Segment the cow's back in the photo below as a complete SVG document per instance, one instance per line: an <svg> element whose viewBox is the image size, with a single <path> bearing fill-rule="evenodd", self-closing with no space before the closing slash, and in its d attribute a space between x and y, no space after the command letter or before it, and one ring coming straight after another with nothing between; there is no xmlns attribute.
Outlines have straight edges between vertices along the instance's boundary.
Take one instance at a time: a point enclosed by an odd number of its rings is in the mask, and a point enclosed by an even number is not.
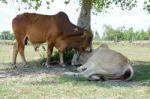
<svg viewBox="0 0 150 99"><path fill-rule="evenodd" d="M30 24L30 21L27 16L29 15L27 13L23 13L23 14L18 15L13 19L12 24L13 29L15 33L18 32L22 32L22 34L25 30L26 26Z"/></svg>
<svg viewBox="0 0 150 99"><path fill-rule="evenodd" d="M51 33L55 33L56 35L56 31L60 30L58 29L58 25L57 25L59 21L55 20L57 19L55 18L60 19L56 17L58 16L57 15L53 15L51 16L47 15L43 15L34 13L24 13L19 15L18 15L13 19L12 26L15 34L18 35L24 35L33 43L41 43L45 42L50 34L47 35L47 32L50 31Z"/></svg>
<svg viewBox="0 0 150 99"><path fill-rule="evenodd" d="M75 25L72 24L69 20L68 16L63 12L59 12L58 14L54 15L44 15L33 13L25 13L18 15L14 18L12 23L14 32L21 33L22 33L27 36L30 41L34 43L34 42L36 43L40 42L39 43L45 42L48 39L52 38L53 39L60 36L62 37L66 37L70 35L74 35L81 34L80 30L81 31L83 31L79 28L78 32L74 31Z"/></svg>
<svg viewBox="0 0 150 99"><path fill-rule="evenodd" d="M85 64L88 66L89 64L89 67L91 63L93 67L94 65L94 68L98 69L96 70L103 69L104 71L108 71L113 74L114 73L119 72L123 72L121 71L125 69L123 68L127 68L123 66L127 66L125 65L129 64L129 60L124 56L122 54L110 49L106 48L98 48L94 54L89 58Z"/></svg>

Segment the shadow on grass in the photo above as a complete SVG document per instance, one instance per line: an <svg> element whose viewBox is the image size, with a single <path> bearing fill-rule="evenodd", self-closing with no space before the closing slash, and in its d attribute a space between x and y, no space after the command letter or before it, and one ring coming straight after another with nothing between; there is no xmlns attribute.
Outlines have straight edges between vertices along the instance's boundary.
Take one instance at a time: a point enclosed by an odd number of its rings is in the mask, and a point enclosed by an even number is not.
<svg viewBox="0 0 150 99"><path fill-rule="evenodd" d="M144 64L140 64L136 66L134 66L134 75L133 80L136 81L150 81L150 64L146 64L148 63Z"/></svg>
<svg viewBox="0 0 150 99"><path fill-rule="evenodd" d="M107 88L118 87L123 87L136 88L141 86L142 87L150 87L150 64L147 63L147 62L144 64L138 65L134 66L134 69L135 73L133 79L130 81L125 81L127 82L123 81L89 81L81 77L76 77L66 76L60 75L54 78L44 79L41 81L30 82L30 84L35 85L39 85L43 86L44 85L48 85L50 84L55 86L56 85L61 85L70 84L71 82L72 86L84 87L82 86L95 86Z"/></svg>
<svg viewBox="0 0 150 99"><path fill-rule="evenodd" d="M30 61L29 63L30 67L26 68L21 65L19 66L18 64L18 68L12 69L11 66L7 66L11 64L10 63L6 63L3 65L8 67L0 69L0 75L6 75L6 77L14 76L18 77L16 76L26 77L26 75L31 75L42 74L42 73L50 75L54 75L56 76L52 77L45 78L41 80L32 80L28 82L28 84L35 85L50 85L48 84L57 85L66 84L70 83L75 86L94 86L110 88L118 86L121 87L133 87L142 86L146 86L150 87L150 64L148 63L144 63L144 62L141 64L135 65L134 68L135 73L134 74L133 80L128 82L118 81L99 81L97 82L93 81L89 81L83 78L77 77L71 77L60 75L64 72L69 71L74 71L76 67L72 66L68 66L64 68L55 64L53 67L49 68L47 68L43 66L42 65L43 60L38 60L34 61ZM0 79L3 79L5 77L0 77Z"/></svg>
<svg viewBox="0 0 150 99"><path fill-rule="evenodd" d="M39 60L29 61L28 63L29 67L24 67L22 63L17 63L17 68L12 68L12 67L11 63L5 63L1 64L4 66L0 68L0 75L2 74L6 76L6 77L11 76L24 76L29 75L42 73L49 74L54 74L59 75L64 72L67 71L73 70L74 68L74 71L76 67L74 66L67 65L65 68L60 66L59 64L58 66L58 62L54 61L56 62L52 62L52 67L48 68L47 67L42 65L45 60L41 59L37 59Z"/></svg>

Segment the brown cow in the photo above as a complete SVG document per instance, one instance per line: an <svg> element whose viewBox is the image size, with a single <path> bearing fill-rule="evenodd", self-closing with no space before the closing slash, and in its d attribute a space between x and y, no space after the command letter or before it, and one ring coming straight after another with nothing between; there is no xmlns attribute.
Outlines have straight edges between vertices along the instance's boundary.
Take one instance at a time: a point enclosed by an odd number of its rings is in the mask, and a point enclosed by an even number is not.
<svg viewBox="0 0 150 99"><path fill-rule="evenodd" d="M33 13L25 13L18 15L13 19L12 24L12 25L16 40L17 41L14 46L13 57L13 61L14 67L16 63L16 59L18 52L19 52L23 61L26 66L27 62L24 55L24 49L25 41L28 39L31 43L33 45L37 45L47 42L48 45L47 50L47 59L46 64L47 66L50 64L51 56L53 49L53 47L56 47L58 50L60 54L60 64L63 65L64 65L63 56L64 51L71 49L75 49L75 50L80 52L84 51L88 48L91 48L92 41L92 37L93 37L92 33L85 30L71 23L67 15L63 12L60 12L55 15L44 15Z"/></svg>

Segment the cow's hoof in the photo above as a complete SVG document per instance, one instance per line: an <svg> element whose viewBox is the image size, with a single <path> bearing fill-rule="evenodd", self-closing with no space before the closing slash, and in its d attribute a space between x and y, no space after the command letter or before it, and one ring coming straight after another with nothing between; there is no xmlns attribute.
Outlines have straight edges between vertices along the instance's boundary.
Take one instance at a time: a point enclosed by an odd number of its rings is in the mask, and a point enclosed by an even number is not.
<svg viewBox="0 0 150 99"><path fill-rule="evenodd" d="M64 64L60 66L65 67L67 66Z"/></svg>
<svg viewBox="0 0 150 99"><path fill-rule="evenodd" d="M107 78L103 77L105 76L100 76L100 80L103 81L107 81Z"/></svg>
<svg viewBox="0 0 150 99"><path fill-rule="evenodd" d="M75 66L75 63L73 62L70 63L72 64L70 65Z"/></svg>
<svg viewBox="0 0 150 99"><path fill-rule="evenodd" d="M15 69L17 68L16 64L12 64L12 68Z"/></svg>
<svg viewBox="0 0 150 99"><path fill-rule="evenodd" d="M29 68L31 66L26 64L25 63L24 68Z"/></svg>
<svg viewBox="0 0 150 99"><path fill-rule="evenodd" d="M45 66L47 68L53 67L52 66L46 63L43 63L42 66Z"/></svg>
<svg viewBox="0 0 150 99"><path fill-rule="evenodd" d="M71 65L74 66L81 66L81 64L79 63L73 63L72 61Z"/></svg>
<svg viewBox="0 0 150 99"><path fill-rule="evenodd" d="M88 68L79 67L78 66L77 71L80 72L84 71Z"/></svg>
<svg viewBox="0 0 150 99"><path fill-rule="evenodd" d="M50 65L46 65L46 69L47 68L53 67Z"/></svg>
<svg viewBox="0 0 150 99"><path fill-rule="evenodd" d="M66 65L62 63L58 64L63 67L66 67Z"/></svg>

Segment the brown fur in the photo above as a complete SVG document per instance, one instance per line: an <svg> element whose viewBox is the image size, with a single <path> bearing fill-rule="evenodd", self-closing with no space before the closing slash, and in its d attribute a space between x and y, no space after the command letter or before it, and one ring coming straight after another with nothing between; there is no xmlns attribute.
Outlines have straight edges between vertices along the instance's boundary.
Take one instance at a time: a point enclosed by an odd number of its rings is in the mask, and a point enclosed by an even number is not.
<svg viewBox="0 0 150 99"><path fill-rule="evenodd" d="M24 48L25 42L27 39L34 45L40 44L46 42L48 43L47 56L47 60L46 64L49 65L50 63L50 59L53 49L53 47L56 47L60 53L60 63L63 64L64 64L63 59L63 52L70 49L74 49L80 52L84 51L86 48L91 47L92 37L92 33L85 30L75 25L70 22L68 16L63 12L59 12L58 14L54 15L44 15L33 13L25 13L18 15L13 19L12 23L12 27L17 41L14 47L13 60L13 64L16 64L16 59L18 52L19 52L23 60L24 64L27 64L24 54Z"/></svg>

